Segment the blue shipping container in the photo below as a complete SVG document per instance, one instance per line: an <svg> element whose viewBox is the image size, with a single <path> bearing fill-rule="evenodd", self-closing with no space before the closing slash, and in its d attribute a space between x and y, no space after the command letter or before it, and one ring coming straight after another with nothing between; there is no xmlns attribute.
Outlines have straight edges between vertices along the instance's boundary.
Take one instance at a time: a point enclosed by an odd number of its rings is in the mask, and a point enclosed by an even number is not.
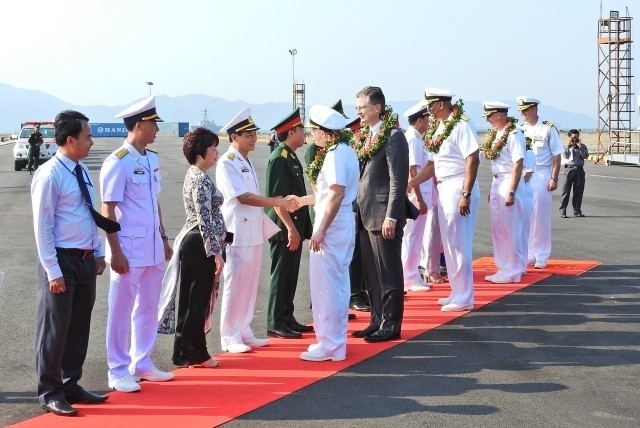
<svg viewBox="0 0 640 428"><path fill-rule="evenodd" d="M178 132L178 136L180 137L184 137L185 134L189 132L189 123L187 122L179 122Z"/></svg>

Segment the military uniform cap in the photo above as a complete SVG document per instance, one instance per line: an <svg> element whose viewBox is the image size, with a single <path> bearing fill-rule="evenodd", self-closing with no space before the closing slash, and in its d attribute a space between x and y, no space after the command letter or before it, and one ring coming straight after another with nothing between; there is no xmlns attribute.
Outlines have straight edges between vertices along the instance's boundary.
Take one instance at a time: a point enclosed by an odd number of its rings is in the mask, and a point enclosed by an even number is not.
<svg viewBox="0 0 640 428"><path fill-rule="evenodd" d="M147 121L164 122L158 115L156 111L155 100L155 96L151 96L132 105L116 115L115 118L122 118L126 126L129 126L142 121Z"/></svg>
<svg viewBox="0 0 640 428"><path fill-rule="evenodd" d="M342 101L340 98L336 103L329 107L342 115L343 115L345 119L348 119L349 118L345 113L343 108Z"/></svg>
<svg viewBox="0 0 640 428"><path fill-rule="evenodd" d="M329 107L317 105L313 105L309 111L309 121L306 126L307 128L324 129L334 131L344 129L346 124L346 120L343 115L342 115L335 110Z"/></svg>
<svg viewBox="0 0 640 428"><path fill-rule="evenodd" d="M526 96L518 96L517 99L518 106L518 110L521 111L528 109L528 108L539 104L540 102L539 100L532 97Z"/></svg>
<svg viewBox="0 0 640 428"><path fill-rule="evenodd" d="M497 101L485 101L483 104L484 111L483 116L487 117L492 114L498 112L507 112L509 108L509 105L505 103Z"/></svg>
<svg viewBox="0 0 640 428"><path fill-rule="evenodd" d="M251 113L252 115L251 108L247 107L242 110L228 123L222 127L220 132L227 132L229 136L240 133L246 131L252 131L260 129L255 123L252 118Z"/></svg>
<svg viewBox="0 0 640 428"><path fill-rule="evenodd" d="M292 129L297 126L302 125L302 120L300 116L300 108L296 108L294 111L289 114L271 129L275 131L276 134L284 133Z"/></svg>
<svg viewBox="0 0 640 428"><path fill-rule="evenodd" d="M357 132L362 126L361 121L359 117L356 117L355 119L345 125L345 128L350 130L353 132Z"/></svg>
<svg viewBox="0 0 640 428"><path fill-rule="evenodd" d="M426 102L429 103L436 101L450 101L455 95L448 90L436 88L431 88L429 87L424 89L425 99Z"/></svg>
<svg viewBox="0 0 640 428"><path fill-rule="evenodd" d="M403 116L406 117L411 121L415 120L421 117L429 115L428 108L428 104L425 100L421 100L415 104L403 113Z"/></svg>

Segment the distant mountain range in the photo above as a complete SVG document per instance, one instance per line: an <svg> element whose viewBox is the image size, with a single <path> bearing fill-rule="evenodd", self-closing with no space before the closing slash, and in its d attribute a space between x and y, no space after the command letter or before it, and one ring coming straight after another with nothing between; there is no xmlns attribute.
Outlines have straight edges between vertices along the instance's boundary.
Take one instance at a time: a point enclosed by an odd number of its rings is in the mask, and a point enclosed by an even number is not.
<svg viewBox="0 0 640 428"><path fill-rule="evenodd" d="M161 95L156 98L159 114L167 122L189 122L191 126L199 124L203 117L203 111L207 111L208 120L218 126L222 126L244 107L250 106L256 123L266 132L293 109L290 103L279 102L258 104L252 104L242 101L230 101L202 94L195 94L173 97ZM113 117L128 105L110 106L99 105L83 106L73 105L41 91L17 88L7 84L0 83L0 132L10 133L19 131L20 123L29 120L52 120L57 113L65 109L79 110L89 117L92 122L103 123L120 122ZM540 105L540 115L543 119L555 122L559 129L566 130L573 128L588 130L595 129L596 119L586 114L569 112L546 105ZM482 115L482 103L465 99L465 113L472 119L478 130L485 130L488 126ZM390 101L391 107L401 115L417 101ZM354 105L345 103L343 99L345 112L349 117L355 118ZM519 117L514 100L504 100L513 106L512 115ZM401 116L401 124L406 127L406 121Z"/></svg>

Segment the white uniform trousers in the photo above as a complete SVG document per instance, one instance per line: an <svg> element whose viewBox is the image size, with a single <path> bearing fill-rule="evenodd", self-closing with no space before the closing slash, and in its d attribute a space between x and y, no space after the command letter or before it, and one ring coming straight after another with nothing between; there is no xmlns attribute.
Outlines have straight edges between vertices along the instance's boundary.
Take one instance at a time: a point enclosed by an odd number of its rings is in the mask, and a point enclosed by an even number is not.
<svg viewBox="0 0 640 428"><path fill-rule="evenodd" d="M404 228L404 232L401 251L404 279L404 286L407 287L421 283L420 273L418 269L420 263L426 222L426 215L420 214L416 220L408 219Z"/></svg>
<svg viewBox="0 0 640 428"><path fill-rule="evenodd" d="M327 231L319 253L310 252L309 266L311 299L315 333L319 349L324 354L340 358L346 356L346 347L348 316L350 293L349 265L352 259L355 243L355 220L352 210L341 210L337 214Z"/></svg>
<svg viewBox="0 0 640 428"><path fill-rule="evenodd" d="M252 246L242 247L226 246L226 261L223 271L224 278L221 305L220 327L221 345L223 350L234 344L242 344L244 339L251 339L255 337L250 326L254 315L263 251L263 244Z"/></svg>
<svg viewBox="0 0 640 428"><path fill-rule="evenodd" d="M522 272L523 249L522 240L522 219L524 186L520 183L514 196L514 204L508 207L504 204L511 188L512 175L505 174L495 178L494 176L490 192L490 215L494 260L500 274L510 278L519 277Z"/></svg>
<svg viewBox="0 0 640 428"><path fill-rule="evenodd" d="M551 175L550 168L538 168L533 173L529 182L531 186L533 197L532 201L533 205L530 220L530 230L528 242L528 259L534 259L539 262L547 263L551 253L551 238L552 224L551 220L552 200L552 193L547 188Z"/></svg>
<svg viewBox="0 0 640 428"><path fill-rule="evenodd" d="M422 259L421 264L426 270L425 281L427 281L428 274L440 274L440 255L442 251L442 244L439 225L438 203L432 204L427 203L428 211L425 217L425 226L422 245Z"/></svg>
<svg viewBox="0 0 640 428"><path fill-rule="evenodd" d="M128 274L119 274L111 270L108 298L108 310L106 334L106 340L107 360L109 368L108 379L113 380L138 372L153 370L155 366L151 360L151 356L157 335L158 323L158 306L164 272L164 262L156 265L145 267L130 267Z"/></svg>
<svg viewBox="0 0 640 428"><path fill-rule="evenodd" d="M533 208L533 197L530 183L523 180L520 185L524 185L524 191L522 199L522 205L523 209L522 216L522 236L518 243L521 247L522 263L522 274L527 273L528 257L528 242L530 230L530 222L531 212Z"/></svg>
<svg viewBox="0 0 640 428"><path fill-rule="evenodd" d="M477 183L473 187L470 198L470 215L462 216L459 211L459 204L462 194L464 179L461 175L457 177L443 180L438 186L439 196L439 220L440 230L447 269L448 281L451 288L450 301L463 306L472 305L474 300L472 247L479 207L480 192Z"/></svg>

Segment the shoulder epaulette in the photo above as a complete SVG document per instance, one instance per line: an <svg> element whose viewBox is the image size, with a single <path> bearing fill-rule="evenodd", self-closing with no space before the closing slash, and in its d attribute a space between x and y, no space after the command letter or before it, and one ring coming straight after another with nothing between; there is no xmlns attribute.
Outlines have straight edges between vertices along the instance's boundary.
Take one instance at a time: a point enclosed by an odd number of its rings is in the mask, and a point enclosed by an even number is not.
<svg viewBox="0 0 640 428"><path fill-rule="evenodd" d="M334 145L330 147L327 151L332 151L336 149L338 145L339 144L334 144Z"/></svg>
<svg viewBox="0 0 640 428"><path fill-rule="evenodd" d="M554 122L548 121L543 121L542 123L550 127L551 127L555 126Z"/></svg>
<svg viewBox="0 0 640 428"><path fill-rule="evenodd" d="M147 148L146 150L152 153L157 154L158 154L158 152Z"/></svg>
<svg viewBox="0 0 640 428"><path fill-rule="evenodd" d="M469 121L470 119L469 117L463 114L462 113L461 118L464 121Z"/></svg>
<svg viewBox="0 0 640 428"><path fill-rule="evenodd" d="M128 149L126 148L121 148L121 149L117 151L114 155L119 159L121 159L129 153Z"/></svg>
<svg viewBox="0 0 640 428"><path fill-rule="evenodd" d="M230 160L234 160L235 158L235 154L233 152L229 152L226 157Z"/></svg>
<svg viewBox="0 0 640 428"><path fill-rule="evenodd" d="M514 128L510 133L511 134L516 134L519 130L518 128Z"/></svg>
<svg viewBox="0 0 640 428"><path fill-rule="evenodd" d="M286 150L282 150L280 156L286 159L288 156L288 152Z"/></svg>

